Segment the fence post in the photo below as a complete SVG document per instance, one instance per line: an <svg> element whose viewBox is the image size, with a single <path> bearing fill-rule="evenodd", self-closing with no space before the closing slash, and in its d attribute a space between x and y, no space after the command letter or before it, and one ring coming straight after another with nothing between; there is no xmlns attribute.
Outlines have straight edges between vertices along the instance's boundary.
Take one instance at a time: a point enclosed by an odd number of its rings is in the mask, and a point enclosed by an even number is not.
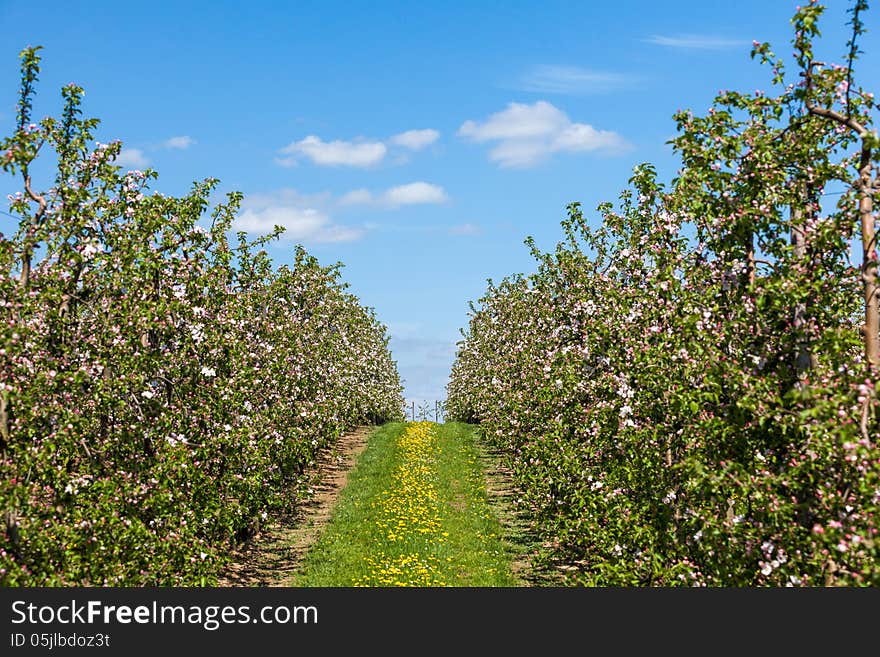
<svg viewBox="0 0 880 657"><path fill-rule="evenodd" d="M414 423L416 418L415 415L415 403L413 400L412 405L412 420Z"/></svg>

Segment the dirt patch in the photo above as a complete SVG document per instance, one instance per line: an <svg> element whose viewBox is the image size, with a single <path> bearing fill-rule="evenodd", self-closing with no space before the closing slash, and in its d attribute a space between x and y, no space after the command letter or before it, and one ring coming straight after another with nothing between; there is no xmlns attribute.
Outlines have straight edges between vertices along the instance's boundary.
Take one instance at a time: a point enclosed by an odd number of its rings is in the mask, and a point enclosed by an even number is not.
<svg viewBox="0 0 880 657"><path fill-rule="evenodd" d="M478 440L479 448L479 457L483 467L487 491L487 500L503 527L503 537L511 556L511 570L519 587L558 585L558 576L536 565L535 558L539 552L540 546L535 532L534 521L529 512L516 501L520 493L514 481L512 471L503 464L503 455L482 440Z"/></svg>
<svg viewBox="0 0 880 657"><path fill-rule="evenodd" d="M274 519L258 534L232 553L232 562L218 579L218 587L247 586L253 587L290 586L291 578L298 568L307 550L315 541L328 522L341 491L346 485L349 473L366 446L372 427L359 427L353 431L341 437L334 446L323 451L314 466L305 471L313 492L312 497L301 501L286 515Z"/></svg>

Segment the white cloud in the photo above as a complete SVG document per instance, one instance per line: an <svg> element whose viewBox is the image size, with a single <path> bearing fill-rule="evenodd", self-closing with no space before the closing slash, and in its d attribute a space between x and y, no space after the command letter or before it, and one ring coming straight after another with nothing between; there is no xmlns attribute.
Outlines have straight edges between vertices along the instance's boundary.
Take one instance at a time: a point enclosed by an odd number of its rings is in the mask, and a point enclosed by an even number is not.
<svg viewBox="0 0 880 657"><path fill-rule="evenodd" d="M165 141L163 144L164 148L185 150L195 143L195 140L189 136L175 136Z"/></svg>
<svg viewBox="0 0 880 657"><path fill-rule="evenodd" d="M245 198L241 214L234 220L233 229L259 234L270 233L277 224L285 229L281 238L299 242L338 242L353 241L365 234L362 228L335 224L327 213L305 204L310 200L319 200L325 196L304 196L293 190L281 190L272 194L260 194Z"/></svg>
<svg viewBox="0 0 880 657"><path fill-rule="evenodd" d="M577 123L571 123L555 137L553 144L554 150L567 151L590 151L599 149L612 150L622 145L622 139L615 132L597 130L590 125Z"/></svg>
<svg viewBox="0 0 880 657"><path fill-rule="evenodd" d="M482 229L477 225L469 223L464 223L466 224L457 225L450 227L448 232L452 235L467 236L473 236L482 234Z"/></svg>
<svg viewBox="0 0 880 657"><path fill-rule="evenodd" d="M342 206L355 205L374 205L395 208L406 205L425 204L437 204L446 202L450 198L442 186L420 181L389 188L380 194L375 194L364 188L356 189L346 193L339 199L338 204Z"/></svg>
<svg viewBox="0 0 880 657"><path fill-rule="evenodd" d="M253 233L264 234L272 231L277 224L285 229L281 238L299 242L335 242L352 241L362 236L363 229L332 224L329 217L316 209L275 206L256 210L252 209L244 210L234 223L234 229Z"/></svg>
<svg viewBox="0 0 880 657"><path fill-rule="evenodd" d="M359 188L346 193L339 199L338 203L341 205L347 205L368 204L373 202L373 196L370 191L364 188Z"/></svg>
<svg viewBox="0 0 880 657"><path fill-rule="evenodd" d="M748 41L706 35L684 34L673 36L653 35L645 40L646 42L661 46L682 49L695 49L714 50L734 48L743 46L748 44Z"/></svg>
<svg viewBox="0 0 880 657"><path fill-rule="evenodd" d="M440 133L436 130L428 128L410 130L394 135L384 141L359 138L353 141L336 140L327 142L314 135L310 135L299 141L293 142L278 151L287 157L275 157L275 164L286 167L296 167L302 158L307 158L315 164L323 166L343 166L368 167L382 162L387 154L389 146L398 146L411 151L422 150L439 139ZM396 163L406 162L408 157L400 153Z"/></svg>
<svg viewBox="0 0 880 657"><path fill-rule="evenodd" d="M331 198L331 194L327 192L304 194L295 189L289 188L284 188L267 193L258 193L248 194L243 201L244 208L263 208L273 206L287 206L303 208L308 207L324 207Z"/></svg>
<svg viewBox="0 0 880 657"><path fill-rule="evenodd" d="M439 138L440 134L437 130L431 129L423 129L419 130L409 130L389 138L391 143L413 150L420 150L433 143Z"/></svg>
<svg viewBox="0 0 880 657"><path fill-rule="evenodd" d="M292 157L276 159L276 163L286 166L294 166L298 157L305 157L309 159L315 164L323 166L343 166L366 167L376 164L384 158L387 151L386 146L382 142L368 141L361 141L349 142L337 140L330 142L324 142L318 136L310 135L299 141L291 143L279 151Z"/></svg>
<svg viewBox="0 0 880 657"><path fill-rule="evenodd" d="M510 103L506 109L491 115L487 121L481 125L468 119L460 128L458 134L472 139L478 142L483 142L488 140L521 139L546 136L556 132L569 121L562 112L546 101L539 101L532 105Z"/></svg>
<svg viewBox="0 0 880 657"><path fill-rule="evenodd" d="M115 160L115 164L124 167L137 167L141 168L146 167L149 163L149 161L141 149L133 148L123 148Z"/></svg>
<svg viewBox="0 0 880 657"><path fill-rule="evenodd" d="M385 203L395 207L404 205L423 204L431 204L442 203L448 200L448 196L443 188L437 185L419 181L391 188L386 191L382 196Z"/></svg>
<svg viewBox="0 0 880 657"><path fill-rule="evenodd" d="M329 222L329 218L317 210L310 208L300 208L278 206L259 209L245 209L236 220L235 229L255 233L263 233L270 232L277 224L286 229L285 237L293 239L312 234L321 228Z"/></svg>
<svg viewBox="0 0 880 657"><path fill-rule="evenodd" d="M568 66L536 66L526 73L519 82L518 88L525 91L543 93L576 94L591 94L606 93L629 85L633 81L630 77L621 74L597 71Z"/></svg>
<svg viewBox="0 0 880 657"><path fill-rule="evenodd" d="M572 122L566 114L546 101L539 101L531 105L510 102L506 109L491 115L483 124L468 120L459 128L458 135L478 143L487 142L498 142L489 152L489 158L503 167L525 167L534 165L555 152L602 152L606 154L614 154L626 151L631 147L618 133L596 129L590 125Z"/></svg>

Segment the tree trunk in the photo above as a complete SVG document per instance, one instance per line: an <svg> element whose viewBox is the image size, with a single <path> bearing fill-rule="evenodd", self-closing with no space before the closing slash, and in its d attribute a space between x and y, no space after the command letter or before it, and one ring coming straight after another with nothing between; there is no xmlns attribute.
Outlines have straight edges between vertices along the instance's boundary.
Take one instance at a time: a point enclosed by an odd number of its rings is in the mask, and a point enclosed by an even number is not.
<svg viewBox="0 0 880 657"><path fill-rule="evenodd" d="M804 334L807 322L808 301L796 303L793 314L793 325L796 335L796 350L794 358L794 364L796 373L799 379L809 370L816 366L816 360L810 349L810 341L808 336ZM810 186L798 186L798 200L791 206L790 223L790 240L793 248L792 253L793 258L796 263L803 262L807 249L804 227L804 209L811 201Z"/></svg>
<svg viewBox="0 0 880 657"><path fill-rule="evenodd" d="M862 330L864 340L865 356L867 363L873 366L880 365L880 307L878 307L877 286L877 262L876 239L873 211L872 169L871 147L863 141L859 173L859 212L861 225L863 253L862 278L864 286L865 322Z"/></svg>

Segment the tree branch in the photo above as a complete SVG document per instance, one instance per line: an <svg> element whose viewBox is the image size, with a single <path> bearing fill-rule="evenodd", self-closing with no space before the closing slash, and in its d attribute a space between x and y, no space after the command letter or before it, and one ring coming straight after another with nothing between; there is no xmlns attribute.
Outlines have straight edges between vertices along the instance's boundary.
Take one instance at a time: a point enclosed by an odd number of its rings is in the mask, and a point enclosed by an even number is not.
<svg viewBox="0 0 880 657"><path fill-rule="evenodd" d="M28 229L25 241L21 274L19 282L21 288L28 288L31 270L31 252L32 246L30 242L35 229L42 220L48 205L45 197L34 192L31 186L31 178L28 172L23 173L25 189L29 197L39 205L37 212L31 220L31 225Z"/></svg>
<svg viewBox="0 0 880 657"><path fill-rule="evenodd" d="M805 106L808 112L815 115L830 119L840 124L848 127L855 131L861 138L869 132L863 125L851 117L848 117L834 110L816 106L806 101Z"/></svg>

